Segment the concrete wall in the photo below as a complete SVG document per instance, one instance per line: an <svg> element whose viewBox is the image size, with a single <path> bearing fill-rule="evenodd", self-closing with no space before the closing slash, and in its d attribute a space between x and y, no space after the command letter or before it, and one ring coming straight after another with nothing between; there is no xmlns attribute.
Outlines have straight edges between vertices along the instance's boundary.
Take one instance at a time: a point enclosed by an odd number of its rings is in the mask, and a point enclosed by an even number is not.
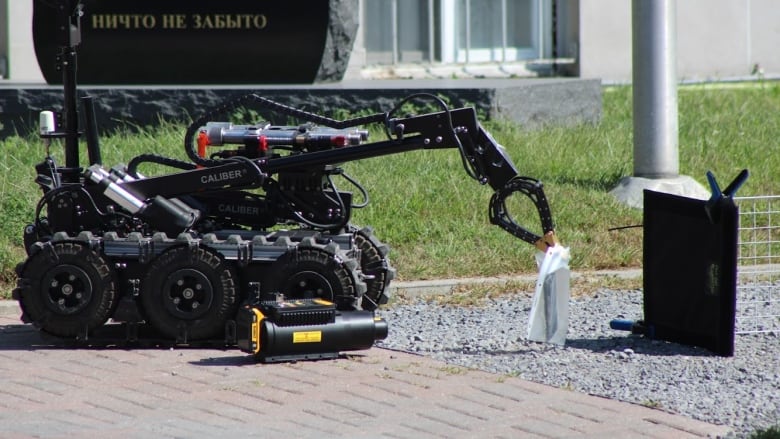
<svg viewBox="0 0 780 439"><path fill-rule="evenodd" d="M750 13L746 18L752 24L748 37L750 51L748 57L750 64L757 63L767 73L780 74L780 6L776 0L748 0L752 6Z"/></svg>
<svg viewBox="0 0 780 439"><path fill-rule="evenodd" d="M780 9L776 0L677 0L677 57L678 77L682 80L713 80L750 77L757 63L767 76L780 76ZM579 43L580 50L579 75L584 78L601 78L608 81L631 81L631 0L580 0Z"/></svg>
<svg viewBox="0 0 780 439"><path fill-rule="evenodd" d="M8 22L8 79L18 83L40 83L44 82L35 54L32 32L32 1L6 0L7 6ZM0 6L5 2L0 1Z"/></svg>
<svg viewBox="0 0 780 439"><path fill-rule="evenodd" d="M7 77L7 65L8 43L8 35L7 28L4 24L8 22L7 13L8 8L5 0L0 0L0 24L3 24L0 28L0 79Z"/></svg>
<svg viewBox="0 0 780 439"><path fill-rule="evenodd" d="M344 109L356 114L363 112L376 113L388 111L408 96L417 93L427 93L446 97L452 108L467 106L474 107L482 118L508 120L529 128L539 128L550 125L596 124L601 118L602 101L601 84L597 79L585 80L577 78L528 78L524 79L472 80L356 80L337 83L296 86L251 86L244 88L228 86L130 86L126 87L110 86L80 87L80 93L94 97L97 123L101 130L112 131L118 128L129 128L156 125L160 120L186 121L220 107L238 96L254 93L286 105L333 117L333 109ZM62 87L34 85L26 87L15 84L0 84L0 139L16 134L26 134L37 131L39 111L62 108ZM284 124L285 115L249 101L246 106L257 111L260 118Z"/></svg>
<svg viewBox="0 0 780 439"><path fill-rule="evenodd" d="M631 0L580 0L579 13L579 76L586 78L601 78L609 80L631 80Z"/></svg>

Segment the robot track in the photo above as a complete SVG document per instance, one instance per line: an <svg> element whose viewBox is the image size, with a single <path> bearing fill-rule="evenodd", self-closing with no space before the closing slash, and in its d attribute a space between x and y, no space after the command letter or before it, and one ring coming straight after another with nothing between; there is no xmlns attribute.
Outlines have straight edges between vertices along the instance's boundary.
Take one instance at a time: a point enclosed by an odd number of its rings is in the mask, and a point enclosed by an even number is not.
<svg viewBox="0 0 780 439"><path fill-rule="evenodd" d="M196 237L185 233L173 239L161 232L149 237L134 232L123 238L114 233L107 233L100 237L85 231L74 237L60 231L46 242L37 242L30 247L28 259L17 267L18 283L13 293L23 312L22 321L32 323L46 333L59 337L85 340L108 322L148 327L162 340L174 340L179 343L201 340L230 340L235 316L241 304L254 300L267 300L283 296L286 300L320 298L333 302L339 310L374 309L388 300L388 286L395 273L387 261L387 246L376 239L370 228L350 228L345 234L328 234L307 230L266 232L226 231Z"/></svg>

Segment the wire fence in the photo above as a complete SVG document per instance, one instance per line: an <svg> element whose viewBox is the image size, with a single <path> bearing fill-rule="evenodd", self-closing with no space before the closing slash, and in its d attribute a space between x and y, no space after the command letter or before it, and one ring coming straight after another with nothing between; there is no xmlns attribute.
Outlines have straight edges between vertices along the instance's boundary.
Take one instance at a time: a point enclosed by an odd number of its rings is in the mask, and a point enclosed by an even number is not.
<svg viewBox="0 0 780 439"><path fill-rule="evenodd" d="M737 264L737 303L735 329L737 334L780 332L780 196L759 196L755 197L734 197L739 209L739 228Z"/></svg>

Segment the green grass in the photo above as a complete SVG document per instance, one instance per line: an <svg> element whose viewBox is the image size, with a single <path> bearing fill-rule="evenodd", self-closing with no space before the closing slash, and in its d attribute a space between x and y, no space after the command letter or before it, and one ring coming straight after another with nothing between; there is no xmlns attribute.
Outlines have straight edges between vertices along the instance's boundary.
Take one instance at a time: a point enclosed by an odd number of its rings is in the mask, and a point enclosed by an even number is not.
<svg viewBox="0 0 780 439"><path fill-rule="evenodd" d="M353 223L373 226L378 237L391 245L391 258L401 280L521 274L535 272L534 249L489 223L487 213L491 190L468 178L454 149L412 152L346 164L345 169L369 190L372 204L353 213ZM622 206L608 193L621 177L633 174L632 107L630 87L605 88L603 118L599 124L529 130L508 122L488 122L484 125L507 150L521 174L543 180L562 244L571 247L573 271L641 266L642 228L609 229L643 223L641 211ZM752 173L738 195L780 194L780 156L777 143L780 135L780 84L759 83L744 87L685 86L679 89L679 142L680 172L706 184L705 174L710 169L724 186L745 167ZM21 243L23 227L32 217L40 192L34 184L34 165L44 157L44 145L39 139L13 137L0 141L0 262L0 282L14 281L13 266L24 259ZM164 123L158 127L124 131L102 138L103 162L109 167L143 153L154 153L185 159L182 139L185 126ZM535 213L521 207L521 223L538 229ZM52 144L53 156L62 163L62 147ZM378 140L382 135L375 131L371 139ZM156 171L140 169L148 174Z"/></svg>
<svg viewBox="0 0 780 439"><path fill-rule="evenodd" d="M507 274L534 271L533 248L511 238L503 231L486 223L489 191L466 178L456 154L443 151L426 151L418 153L366 161L351 168L373 191L374 205L356 215L356 220L375 225L379 234L396 247L395 258L401 277L411 279L459 276ZM631 175L633 168L631 88L620 87L605 89L603 121L599 124L528 131L510 123L486 123L487 127L498 141L507 147L521 173L541 179L545 185L561 241L572 248L572 269L641 267L641 227L610 231L617 227L642 224L641 212L621 205L608 193L622 176ZM711 169L724 186L743 168L749 168L752 175L737 195L761 195L779 193L780 180L777 176L780 157L773 153L780 129L776 115L780 105L780 87L773 85L743 89L716 89L704 87L685 87L680 90L680 171L706 185L705 174ZM537 220L530 214L523 223L534 226Z"/></svg>
<svg viewBox="0 0 780 439"><path fill-rule="evenodd" d="M780 439L780 425L776 426L770 427L766 429L761 429L757 430L750 435L750 439Z"/></svg>

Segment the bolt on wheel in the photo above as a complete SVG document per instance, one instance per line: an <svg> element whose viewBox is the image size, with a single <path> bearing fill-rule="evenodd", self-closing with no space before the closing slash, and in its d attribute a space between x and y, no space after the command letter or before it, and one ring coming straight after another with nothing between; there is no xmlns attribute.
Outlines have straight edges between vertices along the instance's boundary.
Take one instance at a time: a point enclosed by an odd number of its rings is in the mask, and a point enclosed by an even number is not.
<svg viewBox="0 0 780 439"><path fill-rule="evenodd" d="M306 299L321 298L330 301L334 301L332 284L320 272L308 271L301 271L296 273L287 281L283 290L285 297L294 298L302 298Z"/></svg>
<svg viewBox="0 0 780 439"><path fill-rule="evenodd" d="M204 315L208 310L213 302L214 292L211 283L205 273L194 269L183 269L173 272L163 286L163 303L171 314L179 318L189 320L196 319Z"/></svg>
<svg viewBox="0 0 780 439"><path fill-rule="evenodd" d="M54 267L45 274L42 282L42 286L49 285L45 293L45 303L48 309L56 313L63 315L68 315L77 313L89 305L92 298L92 293L93 287L89 275L82 269L73 265L65 264Z"/></svg>

